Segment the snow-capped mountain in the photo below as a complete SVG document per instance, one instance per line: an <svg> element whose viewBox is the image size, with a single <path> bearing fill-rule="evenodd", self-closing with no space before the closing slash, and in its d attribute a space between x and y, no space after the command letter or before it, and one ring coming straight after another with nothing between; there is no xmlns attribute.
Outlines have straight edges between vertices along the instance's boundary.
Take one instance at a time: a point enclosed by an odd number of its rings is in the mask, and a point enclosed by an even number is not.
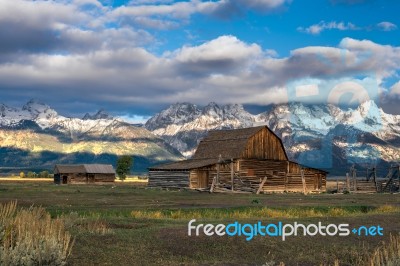
<svg viewBox="0 0 400 266"><path fill-rule="evenodd" d="M372 101L366 101L354 109L343 110L331 104L323 105L307 105L300 103L281 104L274 106L268 111L255 115L248 113L240 104L222 106L212 103L202 108L189 103L176 103L148 120L145 127L165 140L187 157L192 155L199 142L209 130L231 128L241 128L259 125L266 125L282 138L291 159L310 166L325 168L334 172L338 169L345 171L348 166L354 164L361 164L366 167L384 163L398 162L400 158L400 116L386 114Z"/></svg>
<svg viewBox="0 0 400 266"><path fill-rule="evenodd" d="M174 147L180 151L184 156L189 157L193 154L200 140L206 135L209 130L218 129L228 129L250 127L256 122L256 117L244 110L243 106L235 104L220 106L213 102L202 108L189 103L180 103L171 105L168 109L164 110L147 121L145 127L156 135L161 137Z"/></svg>
<svg viewBox="0 0 400 266"><path fill-rule="evenodd" d="M95 162L115 163L115 156L126 154L133 154L137 156L136 163L143 170L151 164L180 159L182 154L189 158L194 152L200 140L211 130L241 128L262 125L266 125L278 135L283 141L290 159L309 166L328 169L332 173L344 174L352 164L366 166L385 165L400 161L400 116L386 114L372 101L364 102L354 109L343 110L333 105L307 105L299 103L283 104L272 106L265 112L258 114L252 114L246 111L242 105L235 104L221 105L211 103L203 107L188 103L180 103L174 104L148 120L144 127L135 126L126 122L121 118L111 116L103 109L94 114L86 114L82 119L62 116L49 106L38 101L31 100L21 108L10 107L0 103L0 167L37 165L49 168L56 163Z"/></svg>
<svg viewBox="0 0 400 266"><path fill-rule="evenodd" d="M115 163L116 156L127 154L136 156L136 169L145 170L149 165L166 161L176 160L182 158L179 152L143 127L136 127L124 121L120 118L114 118L102 110L93 115L87 114L83 119L67 117L60 115L53 109L47 105L35 100L31 100L20 109L0 104L0 154L1 152L0 167L26 167L35 164L39 167L53 167L55 163L100 162Z"/></svg>

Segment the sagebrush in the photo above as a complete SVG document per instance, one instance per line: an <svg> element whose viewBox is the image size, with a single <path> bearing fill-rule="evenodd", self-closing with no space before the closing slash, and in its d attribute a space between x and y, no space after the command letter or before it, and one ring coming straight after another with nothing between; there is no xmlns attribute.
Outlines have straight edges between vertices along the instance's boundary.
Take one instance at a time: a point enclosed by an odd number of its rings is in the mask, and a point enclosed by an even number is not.
<svg viewBox="0 0 400 266"><path fill-rule="evenodd" d="M65 226L62 219L52 219L49 213L43 207L33 207L26 209L17 209L16 201L5 204L0 204L0 265L65 265L70 254L73 244L73 240L70 234L65 230Z"/></svg>

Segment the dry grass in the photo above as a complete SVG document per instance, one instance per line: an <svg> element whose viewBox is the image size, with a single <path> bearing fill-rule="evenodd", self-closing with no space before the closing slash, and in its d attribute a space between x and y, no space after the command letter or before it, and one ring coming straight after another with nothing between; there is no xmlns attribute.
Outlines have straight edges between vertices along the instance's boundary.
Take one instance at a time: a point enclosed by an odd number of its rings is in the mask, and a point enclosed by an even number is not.
<svg viewBox="0 0 400 266"><path fill-rule="evenodd" d="M77 212L72 212L69 214L60 216L61 220L63 218L66 228L74 229L73 228L77 229L80 233L89 233L93 234L104 235L113 233L112 229L108 227L108 223L98 217L93 218L95 219L90 219L82 217L80 217Z"/></svg>
<svg viewBox="0 0 400 266"><path fill-rule="evenodd" d="M21 209L17 210L17 206L16 202L12 202L5 204L0 204L0 265L65 265L67 259L71 252L73 241L71 236L65 229L63 220L59 219L52 219L49 213L46 212L44 208L38 207L33 207L26 209Z"/></svg>
<svg viewBox="0 0 400 266"><path fill-rule="evenodd" d="M368 246L364 247L364 250L360 251L355 254L355 261L354 265L361 266L396 266L400 265L400 235L394 236L390 235L388 242L383 242L377 247L373 251L371 255ZM340 266L341 264L340 260L336 259L334 262L334 266Z"/></svg>
<svg viewBox="0 0 400 266"><path fill-rule="evenodd" d="M112 229L111 229L105 221L98 219L94 219L96 220L90 221L82 220L82 221L79 226L79 228L85 231L93 234L104 235L113 233Z"/></svg>
<svg viewBox="0 0 400 266"><path fill-rule="evenodd" d="M399 207L398 207L391 205L386 205L388 204L380 206L373 210L377 214L385 213L389 213L398 212L399 211Z"/></svg>
<svg viewBox="0 0 400 266"><path fill-rule="evenodd" d="M373 214L391 213L400 212L400 208L392 205L385 205L377 208L364 208L363 206L348 208L341 207L325 208L308 208L298 207L283 209L276 209L264 207L255 208L223 209L190 209L184 210L180 209L176 210L135 210L130 213L133 218L156 219L235 219L267 218L298 218L321 217L341 217L359 215L368 213Z"/></svg>
<svg viewBox="0 0 400 266"><path fill-rule="evenodd" d="M28 178L26 177L22 178L18 176L10 176L6 177L0 177L0 181L5 182L3 181L14 182L37 182L44 183L42 182L49 183L53 183L53 178Z"/></svg>
<svg viewBox="0 0 400 266"><path fill-rule="evenodd" d="M370 266L395 266L400 265L400 235L396 236L390 235L390 237L389 242L385 243L385 242L380 246L374 250L373 255L372 255L368 264Z"/></svg>

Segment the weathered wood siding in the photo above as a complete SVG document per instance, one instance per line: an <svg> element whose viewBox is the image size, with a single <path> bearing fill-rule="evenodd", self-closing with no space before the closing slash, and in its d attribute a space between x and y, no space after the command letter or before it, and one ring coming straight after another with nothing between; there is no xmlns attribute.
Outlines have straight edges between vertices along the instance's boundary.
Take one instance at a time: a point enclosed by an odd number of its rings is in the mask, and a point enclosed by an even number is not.
<svg viewBox="0 0 400 266"><path fill-rule="evenodd" d="M244 159L239 161L240 168L239 172L242 180L250 180L254 183L260 184L263 178L267 175L267 180L262 188L264 192L303 192L303 186L301 172L301 165L287 161L257 160ZM316 169L308 168L303 168L305 181L306 185L306 189L308 192L313 191L326 191L326 174L323 172Z"/></svg>
<svg viewBox="0 0 400 266"><path fill-rule="evenodd" d="M268 177L263 187L263 192L303 192L303 186L301 172L301 165L287 161L267 160L245 159L234 160L233 166L234 172L234 187L243 191L249 191L253 192L257 190L264 177ZM190 188L210 188L214 177L217 177L217 164L212 166L195 169L190 171ZM307 192L316 191L326 191L326 174L316 169L308 168L303 168ZM231 163L219 164L219 186L225 188L231 188L232 184L231 173ZM204 180L208 181L206 186Z"/></svg>
<svg viewBox="0 0 400 266"><path fill-rule="evenodd" d="M189 171L185 171L184 170L180 171L149 171L149 178L148 187L174 188L189 188Z"/></svg>
<svg viewBox="0 0 400 266"><path fill-rule="evenodd" d="M71 174L61 174L61 178L64 178L62 177L67 176L68 178L68 183L85 183L87 182L86 178L86 174L84 173L73 173Z"/></svg>
<svg viewBox="0 0 400 266"><path fill-rule="evenodd" d="M190 188L198 189L202 189L209 188L210 186L210 180L212 180L213 179L209 177L211 173L209 169L197 169L195 170L191 170L190 173L189 177L190 183Z"/></svg>
<svg viewBox="0 0 400 266"><path fill-rule="evenodd" d="M248 159L257 159L280 160L288 160L285 153L283 146L279 138L266 128L264 128L249 138L246 148L243 152L241 158Z"/></svg>
<svg viewBox="0 0 400 266"><path fill-rule="evenodd" d="M115 174L94 174L94 181L97 182L114 182L115 180Z"/></svg>
<svg viewBox="0 0 400 266"><path fill-rule="evenodd" d="M114 182L115 180L115 174L95 174L75 173L61 173L60 176L60 183L62 183L64 177L66 176L67 178L67 183L85 183L106 182Z"/></svg>

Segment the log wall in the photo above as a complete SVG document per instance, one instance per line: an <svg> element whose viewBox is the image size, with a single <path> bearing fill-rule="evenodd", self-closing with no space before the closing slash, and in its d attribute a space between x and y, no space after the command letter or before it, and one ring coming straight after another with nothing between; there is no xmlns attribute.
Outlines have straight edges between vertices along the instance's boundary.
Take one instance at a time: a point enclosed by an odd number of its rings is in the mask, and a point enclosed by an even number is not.
<svg viewBox="0 0 400 266"><path fill-rule="evenodd" d="M65 175L66 177L67 175L68 179L67 183L85 183L87 182L86 178L86 174L84 173L73 173L69 174L60 174L62 180Z"/></svg>
<svg viewBox="0 0 400 266"><path fill-rule="evenodd" d="M184 170L180 171L149 171L149 178L148 187L174 188L189 188L189 171L185 171Z"/></svg>
<svg viewBox="0 0 400 266"><path fill-rule="evenodd" d="M60 175L59 173L60 179L60 184L64 183L63 182L63 177L67 176L67 183L75 183L79 184L84 183L107 182L114 182L115 180L115 174L96 174L76 173L61 173Z"/></svg>
<svg viewBox="0 0 400 266"><path fill-rule="evenodd" d="M210 189L214 178L218 177L217 189L214 191L223 190L232 190L232 175L231 166L233 165L233 191L257 192L262 181L266 177L268 177L262 188L262 192L303 192L303 185L300 165L288 161L270 160L246 159L234 160L234 163L217 164L209 166L186 171L149 171L149 187L180 188L187 187L193 189ZM308 168L303 168L306 187L306 192L317 191L326 191L326 174L316 169Z"/></svg>
<svg viewBox="0 0 400 266"><path fill-rule="evenodd" d="M94 174L94 181L97 182L114 182L115 180L115 174Z"/></svg>
<svg viewBox="0 0 400 266"><path fill-rule="evenodd" d="M240 175L242 180L248 180L254 183L260 184L263 178L268 177L263 187L263 192L303 192L303 185L301 172L302 168L304 171L304 176L307 192L314 191L326 191L326 173L316 169L308 168L303 168L297 164L292 162L286 161L256 160L243 159L239 161L240 169Z"/></svg>
<svg viewBox="0 0 400 266"><path fill-rule="evenodd" d="M301 173L301 165L287 161L262 160L250 159L241 159L235 160L233 165L234 171L234 190L253 192L257 191L262 180L267 177L262 190L264 192L303 192L303 185ZM303 168L306 187L306 192L317 191L326 191L326 174L316 169L308 168ZM196 169L190 171L190 188L206 188L203 183L200 186L200 181L204 176L208 176L208 183L207 188L211 188L213 178L217 176L217 165ZM220 164L218 187L230 190L232 186L231 173L231 164Z"/></svg>

